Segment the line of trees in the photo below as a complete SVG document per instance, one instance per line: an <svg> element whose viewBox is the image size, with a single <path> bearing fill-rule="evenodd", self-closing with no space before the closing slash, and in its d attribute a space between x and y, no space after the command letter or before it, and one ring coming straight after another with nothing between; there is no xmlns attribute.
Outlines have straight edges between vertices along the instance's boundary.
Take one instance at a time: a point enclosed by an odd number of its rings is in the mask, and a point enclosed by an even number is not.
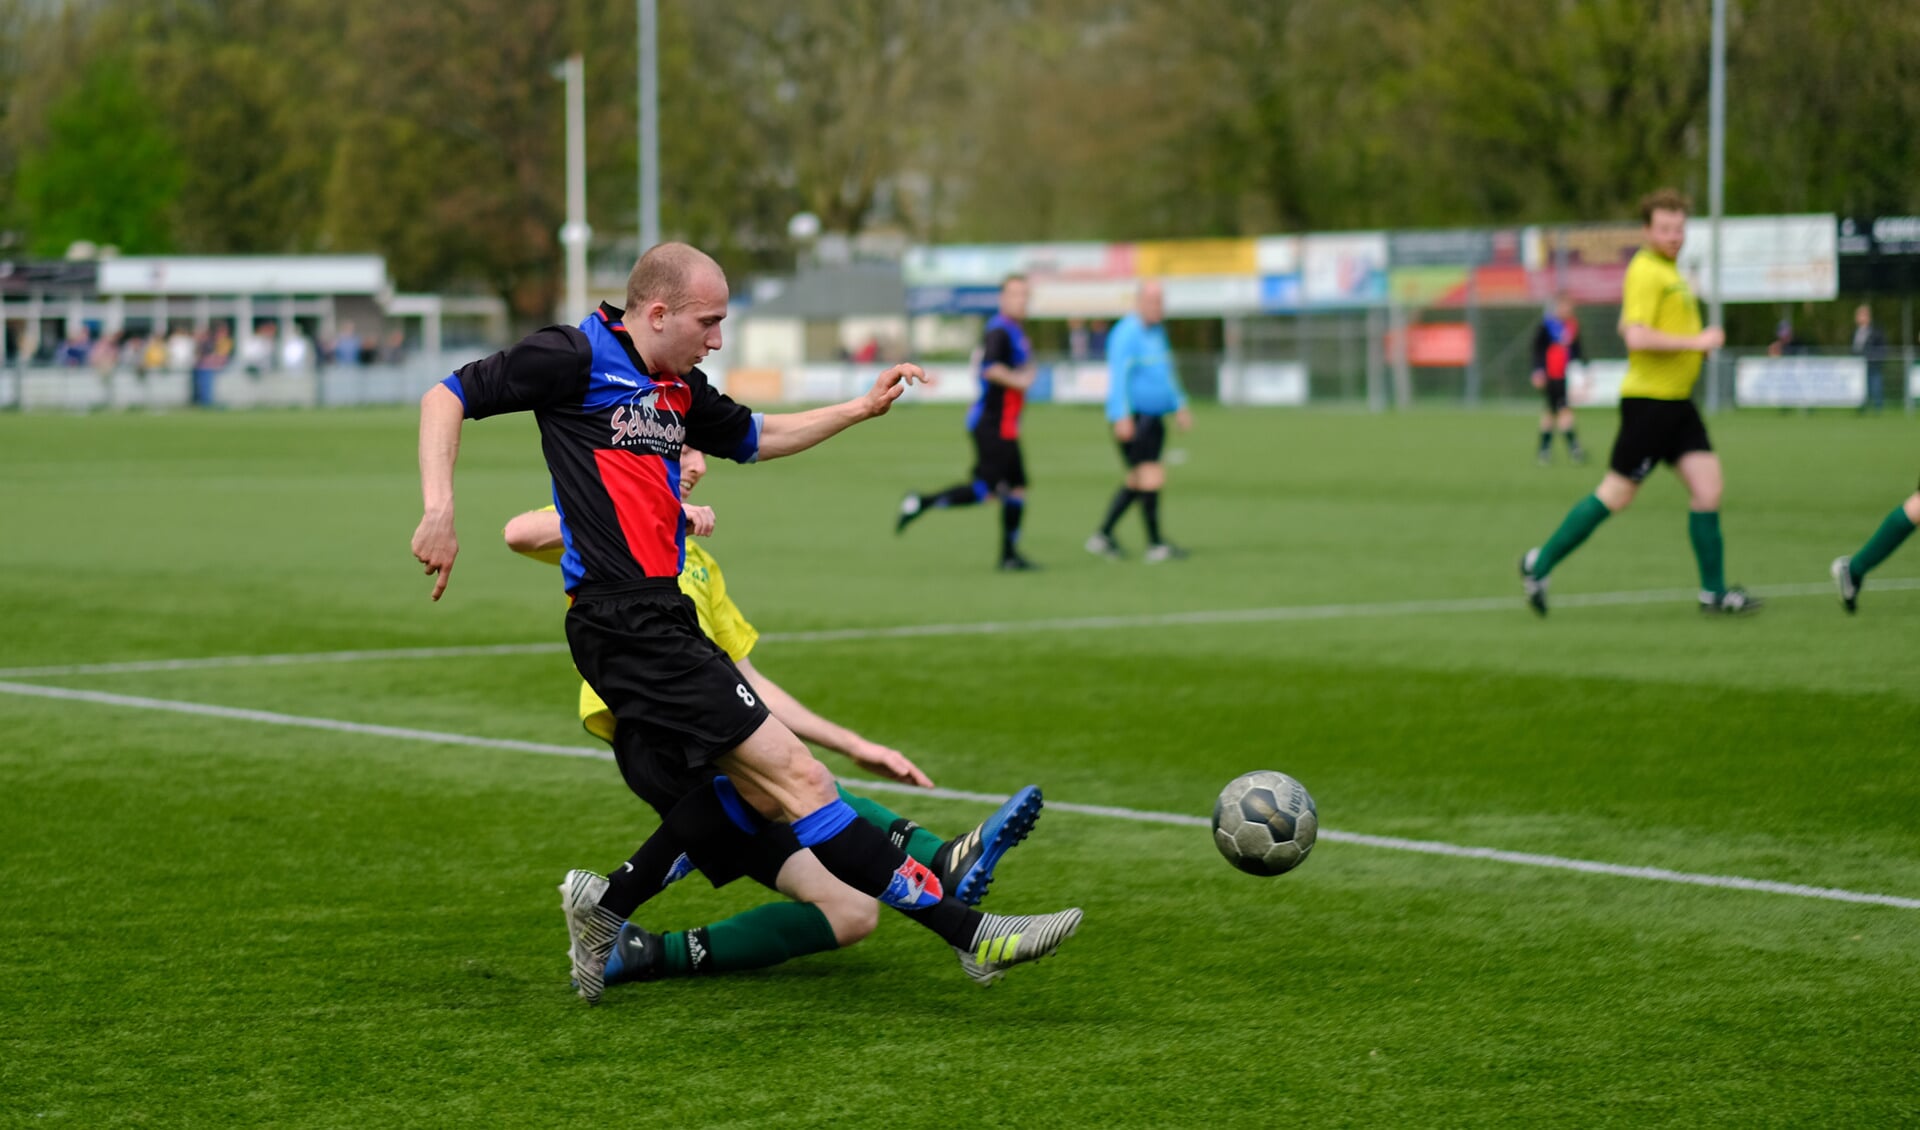
<svg viewBox="0 0 1920 1130"><path fill-rule="evenodd" d="M915 241L1192 237L1349 228L1623 219L1647 187L1671 182L1704 198L1709 0L977 0L660 0L663 229L712 249L735 271L790 264L787 219L811 210L831 233L892 229ZM138 253L380 251L402 288L487 287L534 320L554 306L564 214L562 94L551 68L575 50L588 60L591 217L602 238L635 230L636 33L632 3L538 0L0 0L0 222L14 254L58 255L80 238ZM1729 210L1920 213L1920 90L1909 61L1920 56L1920 6L1837 0L1736 0L1730 5Z"/></svg>

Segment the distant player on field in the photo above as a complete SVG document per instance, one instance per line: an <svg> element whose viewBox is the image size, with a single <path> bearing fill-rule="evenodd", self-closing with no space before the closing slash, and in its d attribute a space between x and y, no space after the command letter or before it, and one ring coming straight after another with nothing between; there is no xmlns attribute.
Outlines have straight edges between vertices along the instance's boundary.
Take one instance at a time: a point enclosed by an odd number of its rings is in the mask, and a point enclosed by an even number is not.
<svg viewBox="0 0 1920 1130"><path fill-rule="evenodd" d="M1036 375L1024 327L1030 286L1023 275L1010 275L1001 283L997 314L986 323L979 366L980 395L968 414L968 427L976 457L969 481L933 493L908 493L902 500L896 524L897 533L929 510L977 505L991 496L1000 499L1002 528L999 568L1006 571L1028 571L1038 567L1018 552L1027 482L1020 442L1020 424L1025 396Z"/></svg>
<svg viewBox="0 0 1920 1130"><path fill-rule="evenodd" d="M630 922L622 926L604 975L607 984L749 970L857 943L877 926L878 903L836 879L779 824L750 833L738 831L731 836L730 866L708 876L718 887L739 872L795 900L770 903L697 929L656 934ZM693 606L702 631L726 652L772 713L802 738L843 754L879 776L927 787L929 779L904 755L816 714L758 670L747 658L759 636L730 597L718 563L691 539L678 587ZM882 829L913 858L934 871L958 900L973 906L984 896L1000 857L1028 834L1043 804L1039 788L1030 785L1013 795L992 817L965 835L948 842L876 801L839 789L839 796L865 820ZM521 554L558 566L565 549L557 510L549 507L515 516L503 531L508 546ZM578 697L582 727L610 745L615 743L616 719L584 680ZM691 448L683 448L680 475L683 498L705 473L705 456ZM693 871L693 862L682 855L660 877L662 887ZM711 510L688 506L690 524L703 534L713 530Z"/></svg>
<svg viewBox="0 0 1920 1130"><path fill-rule="evenodd" d="M1606 518L1631 504L1646 477L1662 462L1672 464L1689 491L1688 529L1700 576L1699 605L1706 612L1740 614L1756 611L1762 603L1742 589L1725 585L1719 514L1723 483L1721 467L1701 418L1690 397L1706 354L1722 347L1725 337L1720 327L1703 328L1698 302L1675 264L1684 243L1688 200L1673 189L1662 189L1641 201L1646 241L1627 267L1619 329L1629 351L1628 370L1621 389L1620 424L1606 474L1594 493L1577 504L1545 544L1527 551L1519 563L1524 591L1531 608L1546 615L1548 578L1554 567L1580 545Z"/></svg>
<svg viewBox="0 0 1920 1130"><path fill-rule="evenodd" d="M1123 555L1112 534L1128 508L1138 501L1149 538L1143 560L1155 563L1186 557L1185 551L1163 538L1159 518L1160 493L1167 477L1161 457L1166 435L1166 418L1172 415L1183 432L1191 428L1191 415L1174 366L1164 324L1164 290L1158 280L1143 280L1139 285L1136 310L1115 324L1108 339L1109 388L1105 413L1127 471L1099 529L1085 542L1088 552L1116 559Z"/></svg>
<svg viewBox="0 0 1920 1130"><path fill-rule="evenodd" d="M1866 575L1899 548L1920 522L1920 491L1916 491L1890 513L1866 543L1852 555L1838 558L1832 563L1831 572L1846 611L1853 614L1857 609L1857 599Z"/></svg>
<svg viewBox="0 0 1920 1130"><path fill-rule="evenodd" d="M1543 319L1534 336L1532 382L1545 396L1546 408L1541 417L1537 460L1542 465L1550 464L1553 433L1556 427L1563 434L1570 460L1578 465L1585 462L1585 453L1576 436L1574 416L1568 397L1568 380L1571 363L1586 361L1579 326L1571 300L1563 295L1556 300L1554 313Z"/></svg>

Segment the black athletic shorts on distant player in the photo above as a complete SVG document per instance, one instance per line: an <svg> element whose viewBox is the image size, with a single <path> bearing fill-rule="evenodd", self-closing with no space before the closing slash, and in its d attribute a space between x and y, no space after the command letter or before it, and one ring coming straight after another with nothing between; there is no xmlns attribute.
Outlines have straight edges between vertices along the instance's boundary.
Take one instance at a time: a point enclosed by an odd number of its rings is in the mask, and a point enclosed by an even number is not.
<svg viewBox="0 0 1920 1130"><path fill-rule="evenodd" d="M1620 427L1608 463L1612 470L1637 483L1642 481L1662 462L1676 464L1681 457L1692 452L1710 452L1712 448L1703 420L1691 400L1662 400L1647 398L1627 397L1620 400Z"/></svg>
<svg viewBox="0 0 1920 1130"><path fill-rule="evenodd" d="M1548 413L1556 413L1568 407L1567 390L1567 383L1564 378L1557 380L1548 378L1544 383L1543 391Z"/></svg>
<svg viewBox="0 0 1920 1130"><path fill-rule="evenodd" d="M1017 439L1007 439L977 428L971 434L976 452L976 459L972 474L973 481L986 483L989 489L997 493L1027 486L1027 481L1021 449Z"/></svg>
<svg viewBox="0 0 1920 1130"><path fill-rule="evenodd" d="M1135 429L1133 440L1118 444L1124 463L1130 468L1146 463L1156 463L1160 461L1164 447L1166 435L1165 418L1161 416L1136 413L1132 417Z"/></svg>

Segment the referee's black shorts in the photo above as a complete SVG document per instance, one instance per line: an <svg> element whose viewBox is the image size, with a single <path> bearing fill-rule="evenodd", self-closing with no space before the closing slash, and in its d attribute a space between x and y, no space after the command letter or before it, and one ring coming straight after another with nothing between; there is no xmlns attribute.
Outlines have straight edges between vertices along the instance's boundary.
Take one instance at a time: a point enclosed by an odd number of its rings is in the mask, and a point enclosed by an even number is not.
<svg viewBox="0 0 1920 1130"><path fill-rule="evenodd" d="M1132 417L1134 425L1134 439L1118 444L1123 461L1131 469L1145 463L1158 463L1161 459L1166 437L1165 416L1136 413Z"/></svg>
<svg viewBox="0 0 1920 1130"><path fill-rule="evenodd" d="M970 433L977 454L971 477L976 482L984 482L992 492L1001 493L1028 485L1019 440L1006 438L981 426Z"/></svg>
<svg viewBox="0 0 1920 1130"><path fill-rule="evenodd" d="M1620 425L1609 461L1612 470L1637 483L1642 481L1661 463L1676 464L1682 456L1695 452L1709 452L1713 449L1704 423L1692 401L1627 397L1620 400Z"/></svg>
<svg viewBox="0 0 1920 1130"><path fill-rule="evenodd" d="M1557 379L1549 378L1544 381L1543 392L1546 403L1546 408L1549 413L1556 413L1568 407L1567 382L1564 378Z"/></svg>

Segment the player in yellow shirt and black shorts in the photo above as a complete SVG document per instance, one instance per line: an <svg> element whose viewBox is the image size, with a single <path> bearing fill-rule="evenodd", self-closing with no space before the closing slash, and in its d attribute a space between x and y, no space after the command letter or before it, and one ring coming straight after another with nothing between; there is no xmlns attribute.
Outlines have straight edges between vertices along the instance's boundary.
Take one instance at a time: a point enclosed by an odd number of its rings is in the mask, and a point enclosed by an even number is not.
<svg viewBox="0 0 1920 1130"><path fill-rule="evenodd" d="M699 867L717 887L743 875L787 895L794 901L767 904L704 927L658 934L630 922L621 929L606 972L606 983L741 971L854 944L877 926L878 903L836 879L779 824L709 844ZM755 668L748 657L760 636L731 598L718 562L690 537L678 586L695 611L701 631L721 647L769 709L800 738L839 752L878 776L928 788L931 780L906 756L816 714ZM839 790L860 817L886 831L898 846L941 876L944 888L970 906L983 899L999 859L1030 832L1043 803L1039 788L1029 785L1014 794L990 818L963 836L948 841L871 799ZM503 532L509 547L522 554L558 566L564 549L558 515L552 506L515 516ZM617 721L607 706L583 679L579 693L578 715L586 731L612 745ZM628 783L664 817L680 797L663 793L650 778L636 777ZM681 462L683 498L705 472L704 456L684 447ZM689 531L704 537L713 531L711 509L686 505ZM683 854L657 883L661 888L692 872L696 865Z"/></svg>
<svg viewBox="0 0 1920 1130"><path fill-rule="evenodd" d="M1684 243L1689 201L1675 190L1662 189L1640 202L1646 240L1626 270L1619 329L1629 352L1628 371L1621 388L1620 425L1605 477L1593 494L1577 503L1550 538L1521 557L1520 570L1527 602L1540 616L1547 613L1547 584L1552 569L1583 542L1602 521L1630 505L1646 477L1662 462L1672 465L1689 491L1689 535L1699 569L1701 610L1740 615L1758 610L1761 602L1740 588L1725 585L1719 513L1724 478L1704 423L1690 398L1706 355L1725 344L1719 327L1703 328L1698 302L1675 263Z"/></svg>

